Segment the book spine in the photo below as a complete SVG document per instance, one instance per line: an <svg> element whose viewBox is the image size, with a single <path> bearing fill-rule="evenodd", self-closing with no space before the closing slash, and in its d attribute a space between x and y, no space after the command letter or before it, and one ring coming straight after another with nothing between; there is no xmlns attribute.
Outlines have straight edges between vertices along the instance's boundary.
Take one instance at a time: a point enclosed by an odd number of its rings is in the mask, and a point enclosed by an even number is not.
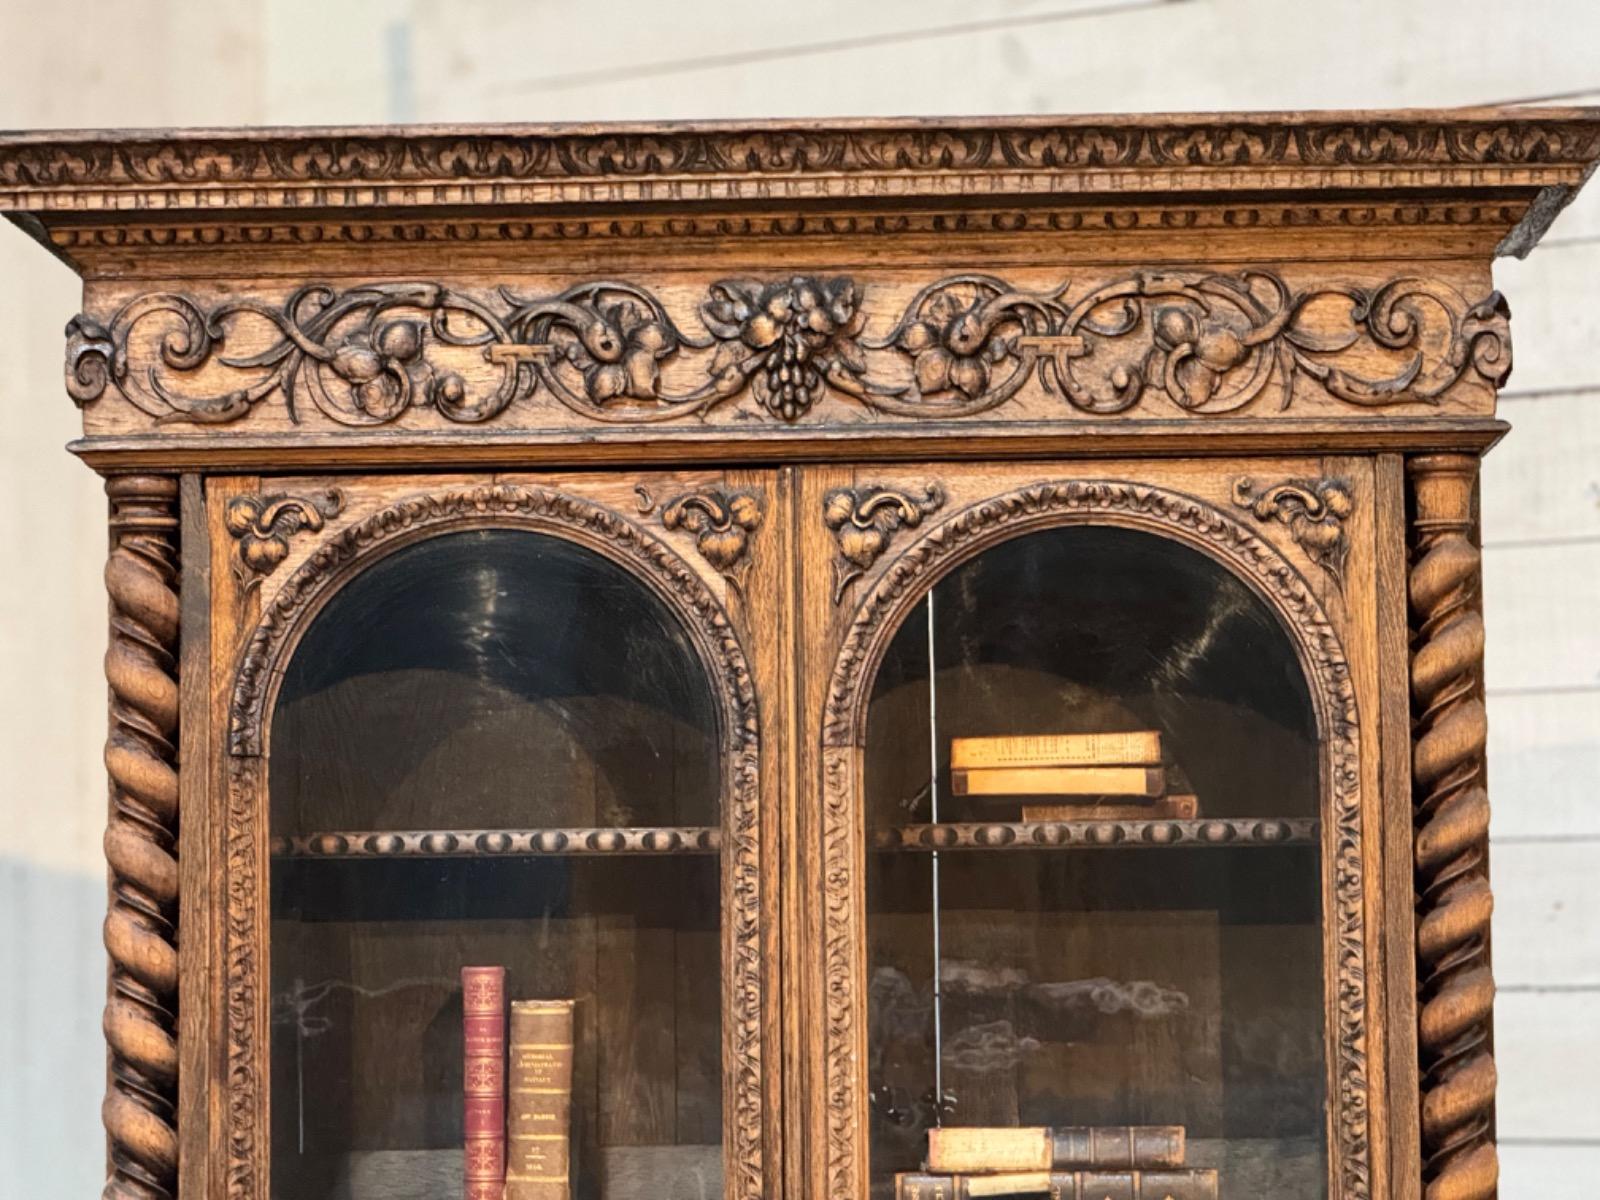
<svg viewBox="0 0 1600 1200"><path fill-rule="evenodd" d="M1030 766L1107 765L1153 765L1161 762L1160 733L1152 731L1139 731L963 738L951 739L951 768L984 768Z"/></svg>
<svg viewBox="0 0 1600 1200"><path fill-rule="evenodd" d="M949 1126L929 1128L927 1135L926 1169L934 1174L947 1174L1048 1171L1051 1166L1052 1139L1050 1130L1043 1127L1013 1127Z"/></svg>
<svg viewBox="0 0 1600 1200"><path fill-rule="evenodd" d="M1169 794L1150 803L1119 804L1094 802L1070 804L1024 805L1022 809L1022 820L1032 822L1051 822L1089 820L1189 820L1199 818L1198 798L1192 794Z"/></svg>
<svg viewBox="0 0 1600 1200"><path fill-rule="evenodd" d="M1183 1126L1087 1126L1083 1127L1061 1127L1054 1130L1052 1155L1055 1168L1085 1168L1158 1169L1182 1167L1185 1155L1185 1131Z"/></svg>
<svg viewBox="0 0 1600 1200"><path fill-rule="evenodd" d="M504 967L462 967L464 1053L463 1057L464 1131L463 1179L465 1200L500 1200L505 1174L505 1103L506 1007Z"/></svg>
<svg viewBox="0 0 1600 1200"><path fill-rule="evenodd" d="M1166 790L1163 768L1137 766L1103 767L1025 767L970 770L954 769L951 774L952 790L955 795L990 796L1061 795L1158 797Z"/></svg>
<svg viewBox="0 0 1600 1200"><path fill-rule="evenodd" d="M570 1156L572 1080L574 1035L574 1002L570 1000L513 1001L510 1022L510 1125L505 1200L567 1200L570 1196Z"/></svg>
<svg viewBox="0 0 1600 1200"><path fill-rule="evenodd" d="M1050 1200L1218 1200L1218 1172L1210 1168L1164 1171L1125 1170L1119 1171L1096 1170L1058 1171L1023 1178L1008 1186L993 1176L912 1172L896 1174L895 1200L984 1200L1001 1195L1047 1195Z"/></svg>

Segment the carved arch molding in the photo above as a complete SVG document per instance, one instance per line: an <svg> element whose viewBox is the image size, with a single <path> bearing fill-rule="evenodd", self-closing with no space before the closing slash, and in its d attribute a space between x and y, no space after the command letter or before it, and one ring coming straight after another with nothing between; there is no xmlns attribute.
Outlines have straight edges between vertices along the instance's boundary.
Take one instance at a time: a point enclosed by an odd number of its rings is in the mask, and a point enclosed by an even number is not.
<svg viewBox="0 0 1600 1200"><path fill-rule="evenodd" d="M1263 539L1200 499L1127 481L1074 481L1035 484L970 506L933 526L899 555L863 597L845 637L826 695L823 717L822 879L823 893L825 1173L828 1197L864 1195L865 1141L865 995L858 990L853 964L864 939L860 769L870 685L882 655L902 620L941 577L994 544L1025 533L1070 523L1116 524L1178 541L1221 562L1269 605L1294 643L1309 686L1323 751L1321 808L1333 858L1332 896L1323 899L1331 913L1336 950L1335 977L1324 985L1336 998L1335 1095L1329 1097L1337 1112L1332 1152L1342 1200L1367 1200L1371 1195L1368 1099L1366 950L1362 887L1361 812L1356 697L1337 633L1305 579Z"/></svg>
<svg viewBox="0 0 1600 1200"><path fill-rule="evenodd" d="M227 1104L227 1193L231 1200L263 1200L261 1125L264 1103L261 1074L265 1060L262 967L257 956L265 840L258 815L265 810L267 724L282 667L317 614L345 582L372 563L427 536L468 528L519 528L563 538L593 550L625 568L664 601L693 638L717 696L724 756L722 799L722 868L730 904L724 915L725 1077L728 1175L740 1200L761 1200L764 1176L761 1020L762 986L760 926L758 712L750 666L725 611L697 574L666 545L611 509L569 494L532 486L484 485L413 495L339 531L318 546L267 605L243 656L231 700L226 835L225 997Z"/></svg>

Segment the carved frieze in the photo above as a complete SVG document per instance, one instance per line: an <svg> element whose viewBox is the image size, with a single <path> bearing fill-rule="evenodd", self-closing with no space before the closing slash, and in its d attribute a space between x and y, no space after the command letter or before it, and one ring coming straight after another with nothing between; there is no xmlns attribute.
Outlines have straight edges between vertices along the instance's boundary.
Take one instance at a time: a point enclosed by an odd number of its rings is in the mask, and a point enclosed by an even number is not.
<svg viewBox="0 0 1600 1200"><path fill-rule="evenodd" d="M1111 280L1030 290L981 272L945 276L917 290L888 325L869 330L864 305L871 285L845 276L797 275L772 280L726 279L708 285L692 317L675 316L649 287L618 280L589 281L548 296L473 293L430 282L305 285L278 305L247 297L208 302L176 292L142 293L104 320L85 313L68 325L67 387L81 405L114 390L160 426L241 423L263 404L280 404L290 423L302 421L308 406L339 426L387 426L430 412L450 425L494 421L515 404L552 402L585 421L639 425L699 417L749 398L739 415L793 423L812 419L824 398L834 397L871 417L955 420L998 409L1026 389L1057 416L1111 417L1138 409L1207 416L1246 413L1270 398L1283 410L1311 391L1349 409L1436 404L1450 388L1469 379L1497 388L1511 365L1507 308L1497 292L1473 303L1443 282L1405 275L1371 287L1327 281L1297 288L1272 269L1228 273L1137 271Z"/></svg>

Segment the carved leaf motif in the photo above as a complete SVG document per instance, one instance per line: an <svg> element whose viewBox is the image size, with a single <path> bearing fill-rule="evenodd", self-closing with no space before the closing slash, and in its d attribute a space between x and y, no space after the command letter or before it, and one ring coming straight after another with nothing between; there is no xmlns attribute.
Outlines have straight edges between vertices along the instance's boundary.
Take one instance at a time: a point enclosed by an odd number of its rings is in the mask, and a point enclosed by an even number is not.
<svg viewBox="0 0 1600 1200"><path fill-rule="evenodd" d="M764 513L760 495L744 491L728 494L715 489L678 496L664 507L661 514L662 526L669 530L682 529L694 534L698 552L741 593L750 562L746 554L750 535L760 526Z"/></svg>
<svg viewBox="0 0 1600 1200"><path fill-rule="evenodd" d="M885 550L898 529L918 526L925 516L939 509L945 501L945 493L938 484L928 484L921 497L903 490L885 487L842 488L831 491L824 497L823 522L833 531L840 557L835 561L833 601L838 604L849 584L872 566Z"/></svg>
<svg viewBox="0 0 1600 1200"><path fill-rule="evenodd" d="M1248 477L1242 477L1234 482L1233 499L1235 504L1250 511L1260 521L1276 520L1287 526L1293 538L1317 564L1327 571L1342 590L1348 545L1344 523L1354 508L1349 486L1341 480L1289 480L1257 491L1254 481Z"/></svg>
<svg viewBox="0 0 1600 1200"><path fill-rule="evenodd" d="M291 537L304 530L320 531L329 517L335 516L343 509L344 495L337 489L329 489L319 496L304 497L282 494L264 496L246 495L237 497L229 503L224 516L225 525L229 533L238 540L238 551L233 563L234 575L247 587L253 587L278 567L288 555Z"/></svg>

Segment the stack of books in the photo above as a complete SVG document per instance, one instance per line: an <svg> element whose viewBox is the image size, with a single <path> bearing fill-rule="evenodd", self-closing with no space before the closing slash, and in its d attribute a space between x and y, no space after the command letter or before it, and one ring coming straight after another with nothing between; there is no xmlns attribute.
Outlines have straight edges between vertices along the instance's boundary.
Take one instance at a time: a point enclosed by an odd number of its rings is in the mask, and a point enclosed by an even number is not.
<svg viewBox="0 0 1600 1200"><path fill-rule="evenodd" d="M1058 802L1045 804L1023 803L1021 818L1026 821L1169 819L1192 819L1199 815L1198 800L1177 768L1164 763L1159 730L953 738L951 745L952 792L958 796L1011 800L1053 796Z"/></svg>
<svg viewBox="0 0 1600 1200"><path fill-rule="evenodd" d="M1114 1127L935 1128L929 1131L927 1160L923 1171L896 1174L896 1200L977 1200L981 1197L1047 1195L1052 1200L1218 1200L1218 1173L1212 1169L1184 1168L1185 1130L1180 1126L1118 1126Z"/></svg>
<svg viewBox="0 0 1600 1200"><path fill-rule="evenodd" d="M513 1001L510 1006L508 1055L504 967L463 967L462 971L464 1034L464 1200L570 1200L570 1144L574 1016L574 1003L571 999Z"/></svg>

